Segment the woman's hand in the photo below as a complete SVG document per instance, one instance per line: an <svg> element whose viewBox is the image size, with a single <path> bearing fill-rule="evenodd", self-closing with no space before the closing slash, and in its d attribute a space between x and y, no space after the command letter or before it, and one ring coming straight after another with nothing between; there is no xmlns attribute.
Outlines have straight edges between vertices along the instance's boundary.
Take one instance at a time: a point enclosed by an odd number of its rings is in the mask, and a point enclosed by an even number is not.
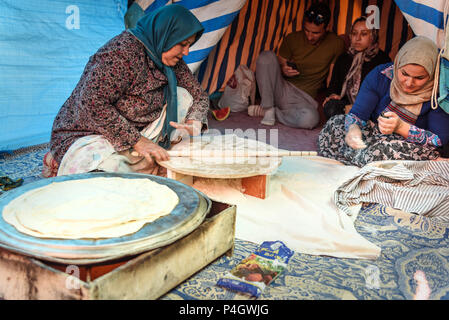
<svg viewBox="0 0 449 320"><path fill-rule="evenodd" d="M157 161L164 161L169 160L169 156L166 150L148 139L142 136L139 140L132 148L141 156L145 157L149 164L154 164L153 156Z"/></svg>
<svg viewBox="0 0 449 320"><path fill-rule="evenodd" d="M401 129L405 124L405 122L399 118L399 116L394 112L389 111L391 112L385 112L383 117L382 115L378 117L378 125L379 129L382 134L387 134L398 133L402 135L400 132L402 131Z"/></svg>
<svg viewBox="0 0 449 320"><path fill-rule="evenodd" d="M201 121L195 120L186 120L186 123L184 124L177 123L172 121L171 120L170 125L180 131L180 136L186 136L187 134L191 136L195 136L200 135L202 127L202 125Z"/></svg>
<svg viewBox="0 0 449 320"><path fill-rule="evenodd" d="M362 149L366 148L366 144L363 142L362 137L362 133L358 125L354 124L350 125L345 137L345 141L348 146L354 149Z"/></svg>
<svg viewBox="0 0 449 320"><path fill-rule="evenodd" d="M340 100L341 98L341 96L336 94L331 94L330 96L326 97L323 103L324 106L329 100Z"/></svg>

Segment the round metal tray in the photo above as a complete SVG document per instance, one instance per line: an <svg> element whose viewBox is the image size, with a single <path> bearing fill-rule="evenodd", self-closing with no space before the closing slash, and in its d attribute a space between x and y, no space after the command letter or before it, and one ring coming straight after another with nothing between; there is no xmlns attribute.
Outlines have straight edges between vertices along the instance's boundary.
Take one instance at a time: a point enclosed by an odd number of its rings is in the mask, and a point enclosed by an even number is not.
<svg viewBox="0 0 449 320"><path fill-rule="evenodd" d="M205 195L191 187L174 180L157 176L133 173L126 174L108 173L88 173L84 174L69 175L35 181L3 194L0 198L0 247L29 256L49 261L67 264L92 264L112 260L139 253L167 245L185 236L200 225L210 210L211 202ZM135 233L115 238L93 239L61 239L39 238L22 233L3 219L3 208L11 201L17 197L31 190L45 186L52 183L70 180L88 179L97 177L117 177L131 179L138 179L145 178L167 186L173 190L179 198L178 204L171 213L145 225Z"/></svg>

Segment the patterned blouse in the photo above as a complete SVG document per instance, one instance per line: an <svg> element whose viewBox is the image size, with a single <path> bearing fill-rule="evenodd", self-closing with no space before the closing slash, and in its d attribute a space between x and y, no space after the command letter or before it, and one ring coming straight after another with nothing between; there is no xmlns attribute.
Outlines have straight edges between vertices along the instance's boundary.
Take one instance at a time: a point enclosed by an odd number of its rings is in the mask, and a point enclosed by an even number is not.
<svg viewBox="0 0 449 320"><path fill-rule="evenodd" d="M91 56L75 89L63 105L54 120L51 137L50 150L55 160L60 163L65 153L75 140L84 136L95 134L103 135L114 147L116 151L122 151L131 148L140 138L140 131L159 117L163 106L163 89L168 83L167 79L147 55L143 46L138 39L125 31L112 39ZM187 113L186 120L198 120L207 126L207 117L209 106L208 96L182 59L174 68L179 86L184 88L193 96L193 104Z"/></svg>

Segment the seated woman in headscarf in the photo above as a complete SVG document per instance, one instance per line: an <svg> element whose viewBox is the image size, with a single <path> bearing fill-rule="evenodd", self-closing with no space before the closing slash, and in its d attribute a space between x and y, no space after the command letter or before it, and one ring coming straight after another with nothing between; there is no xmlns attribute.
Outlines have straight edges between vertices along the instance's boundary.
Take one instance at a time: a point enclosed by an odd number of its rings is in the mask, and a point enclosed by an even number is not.
<svg viewBox="0 0 449 320"><path fill-rule="evenodd" d="M383 64L373 69L364 80L356 99L348 115L338 115L331 118L325 125L319 135L318 142L318 155L338 160L345 164L361 167L372 161L393 160L434 160L439 158L441 147L449 141L449 114L439 107L432 108L430 103L434 80L434 75L438 57L438 49L433 41L425 37L419 36L410 40L399 50L393 64Z"/></svg>
<svg viewBox="0 0 449 320"><path fill-rule="evenodd" d="M363 16L355 20L351 28L350 35L350 45L347 51L338 58L333 69L330 83L327 92L327 97L323 103L324 114L327 120L336 114L345 114L345 107L353 104L362 82L368 73L376 66L390 62L392 61L385 52L379 49L378 40L378 30L373 28L368 28L366 24L367 17Z"/></svg>
<svg viewBox="0 0 449 320"><path fill-rule="evenodd" d="M135 28L127 30L110 40L90 58L76 87L55 118L51 134L50 151L44 158L43 176L50 176L98 171L115 172L136 172L157 174L158 166L155 161L168 160L167 150L172 140L178 140L181 135L198 135L203 127L207 127L208 97L182 58L188 54L190 46L198 40L204 29L196 17L187 9L178 5L168 5L154 11L140 19Z"/></svg>

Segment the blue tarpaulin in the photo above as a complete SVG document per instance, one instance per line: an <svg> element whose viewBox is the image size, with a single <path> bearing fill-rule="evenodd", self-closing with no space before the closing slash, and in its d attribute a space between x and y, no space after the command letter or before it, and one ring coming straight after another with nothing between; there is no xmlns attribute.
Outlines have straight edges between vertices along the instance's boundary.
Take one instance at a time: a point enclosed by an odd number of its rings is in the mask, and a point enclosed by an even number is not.
<svg viewBox="0 0 449 320"><path fill-rule="evenodd" d="M14 150L22 147L49 142L51 129L55 115L74 89L90 56L109 40L124 30L124 15L127 9L127 0L43 0L39 1L23 0L0 0L0 151Z"/></svg>

